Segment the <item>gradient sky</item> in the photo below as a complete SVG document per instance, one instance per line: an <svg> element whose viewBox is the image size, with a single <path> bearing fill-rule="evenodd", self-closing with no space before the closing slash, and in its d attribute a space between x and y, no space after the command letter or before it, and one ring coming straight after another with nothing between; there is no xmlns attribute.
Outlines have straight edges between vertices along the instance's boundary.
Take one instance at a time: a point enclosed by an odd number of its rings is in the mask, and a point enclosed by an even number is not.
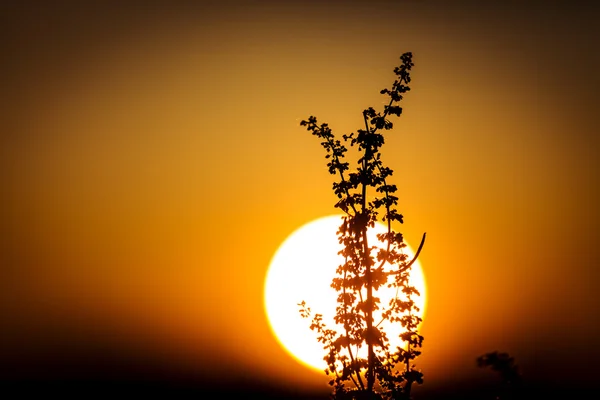
<svg viewBox="0 0 600 400"><path fill-rule="evenodd" d="M411 244L428 235L421 259L428 286L428 312L422 330L426 342L418 362L426 381L414 394L463 388L494 378L492 372L476 369L475 357L491 350L507 351L515 357L530 383L588 388L596 381L599 327L600 210L600 163L598 11L584 2L453 1L367 1L275 1L167 2L106 2L95 6L69 2L3 6L0 12L3 86L1 147L0 370L6 381L70 380L188 382L191 386L222 382L229 388L275 384L293 392L328 393L325 377L300 365L281 348L269 330L263 306L263 284L269 261L285 237L306 222L335 212L331 181L320 144L298 125L300 120L314 114L340 135L359 129L364 107L383 107L379 90L390 85L402 52L414 52L413 85L382 151L400 191L400 211L406 217L402 232Z"/></svg>

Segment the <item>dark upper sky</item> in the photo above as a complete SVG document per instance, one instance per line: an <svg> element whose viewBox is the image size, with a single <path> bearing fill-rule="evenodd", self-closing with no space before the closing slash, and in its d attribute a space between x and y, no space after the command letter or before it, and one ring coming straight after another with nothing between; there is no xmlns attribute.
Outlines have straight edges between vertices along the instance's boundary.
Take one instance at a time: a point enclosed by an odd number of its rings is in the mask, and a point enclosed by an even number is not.
<svg viewBox="0 0 600 400"><path fill-rule="evenodd" d="M422 258L428 289L424 352L420 362L426 381L414 397L454 390L461 395L493 381L493 373L476 369L473 359L485 351L502 350L513 353L533 387L588 388L595 384L598 346L599 188L598 59L598 12L592 2L416 1L331 1L104 2L93 5L76 2L17 2L0 7L2 61L2 230L0 282L0 368L6 381L74 385L91 381L111 390L118 383L134 389L195 391L211 382L226 382L225 389L255 390L328 393L320 375L305 369L281 349L269 330L262 303L263 282L270 258L289 233L310 220L333 213L334 200L319 145L297 126L300 119L314 114L343 134L358 128L362 108L380 105L379 90L390 83L399 54L409 50L415 54L413 91L407 97L404 114L384 150L402 194L400 208L408 222L401 228L410 242L427 230L428 242Z"/></svg>

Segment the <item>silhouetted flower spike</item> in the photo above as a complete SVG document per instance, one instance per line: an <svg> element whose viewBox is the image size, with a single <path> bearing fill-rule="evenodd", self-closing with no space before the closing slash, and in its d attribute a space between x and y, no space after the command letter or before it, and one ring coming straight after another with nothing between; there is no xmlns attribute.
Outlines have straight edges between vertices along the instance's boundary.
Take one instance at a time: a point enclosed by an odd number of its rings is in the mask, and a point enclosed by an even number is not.
<svg viewBox="0 0 600 400"><path fill-rule="evenodd" d="M421 319L417 314L419 310L411 298L419 292L409 284L408 276L412 264L419 255L425 239L425 234L415 256L409 263L401 248L405 247L402 234L392 229L392 223L403 223L403 216L397 210L398 198L395 194L398 190L397 186L387 182L394 172L382 162L380 148L386 143L383 132L394 128L388 117L402 115L402 108L395 104L403 99L402 94L409 91L410 71L413 65L411 53L404 53L400 58L403 64L393 69L397 77L390 89L384 89L379 92L389 97L389 102L380 113L370 106L363 111L364 127L349 135L342 135L343 141L337 140L327 123L318 125L316 117L311 116L299 124L321 140L321 145L325 148L328 172L338 177L331 187L337 199L335 205L345 216L338 230L338 242L344 246L339 254L344 257L344 263L338 266L331 287L338 292L335 323L342 328L340 333L326 327L320 314L313 315L304 302L299 303L301 317L312 317L310 328L317 333L317 340L324 345L325 374L333 376L329 383L333 388L333 399L409 399L413 382L423 383L422 374L410 363L419 355L423 339L416 331ZM400 336L408 348L390 349L390 340L379 326L385 320L399 324L405 328ZM388 225L387 233L378 236L385 246L378 250L369 243L366 232L379 219ZM384 306L372 292L382 286L394 288L405 295L403 301L397 297ZM354 170L350 170L350 164L344 160L348 149L342 144L349 142L359 153ZM375 310L381 310L381 321L374 321ZM362 347L367 349L367 357L363 358L357 350Z"/></svg>

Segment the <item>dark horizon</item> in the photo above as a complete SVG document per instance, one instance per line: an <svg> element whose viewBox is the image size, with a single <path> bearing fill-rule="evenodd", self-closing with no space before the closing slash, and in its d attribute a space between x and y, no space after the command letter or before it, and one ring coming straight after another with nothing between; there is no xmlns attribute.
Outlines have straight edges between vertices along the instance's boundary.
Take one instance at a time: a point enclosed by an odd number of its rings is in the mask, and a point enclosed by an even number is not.
<svg viewBox="0 0 600 400"><path fill-rule="evenodd" d="M59 395L63 398L81 398L83 393L87 397L130 394L141 395L162 395L177 399L209 394L216 397L242 396L258 396L263 399L322 400L329 399L330 391L325 382L320 389L290 385L283 382L277 382L268 375L255 375L250 370L242 371L233 364L228 365L217 358L205 361L194 368L175 363L167 357L160 358L143 352L135 352L125 347L108 347L102 342L95 346L88 343L74 354L72 346L54 346L52 350L38 351L31 349L11 358L3 357L0 367L0 385L6 393L19 393L23 395ZM541 366L535 375L524 374L519 365L523 383L514 399L528 399L533 397L556 396L568 398L589 398L594 393L599 393L593 378L577 380L567 369L558 372L557 364ZM442 385L428 381L426 370L424 384L413 387L413 399L418 400L479 400L490 399L504 387L498 373L488 367L479 369L480 374L477 378L460 379ZM593 376L594 367L593 360L587 360L593 362L587 365ZM557 379L548 380L551 375Z"/></svg>

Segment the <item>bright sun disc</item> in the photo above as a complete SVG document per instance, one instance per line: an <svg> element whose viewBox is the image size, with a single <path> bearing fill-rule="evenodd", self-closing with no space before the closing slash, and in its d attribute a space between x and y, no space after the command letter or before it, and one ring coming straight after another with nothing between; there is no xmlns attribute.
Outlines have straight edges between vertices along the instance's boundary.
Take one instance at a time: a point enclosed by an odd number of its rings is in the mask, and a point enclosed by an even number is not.
<svg viewBox="0 0 600 400"><path fill-rule="evenodd" d="M338 242L336 233L342 221L341 216L330 216L315 220L301 227L291 234L281 245L273 257L266 277L264 298L266 311L271 328L281 345L300 362L312 368L322 371L326 368L323 345L316 340L316 333L309 329L310 320L300 317L298 303L304 300L313 313L323 314L323 321L328 327L340 332L340 327L334 323L337 293L330 286L337 267L343 263L343 257L337 254L342 247ZM424 275L418 259L411 267L410 283L419 291L420 295L413 298L423 318L426 298ZM392 347L404 346L398 336L402 329L399 323L391 324L386 321L380 326L386 333ZM396 290L384 286L373 294L381 299L382 309L396 294ZM379 222L368 234L370 244L380 243L376 238L376 234L386 232L388 228ZM403 250L411 260L415 254L408 245Z"/></svg>

